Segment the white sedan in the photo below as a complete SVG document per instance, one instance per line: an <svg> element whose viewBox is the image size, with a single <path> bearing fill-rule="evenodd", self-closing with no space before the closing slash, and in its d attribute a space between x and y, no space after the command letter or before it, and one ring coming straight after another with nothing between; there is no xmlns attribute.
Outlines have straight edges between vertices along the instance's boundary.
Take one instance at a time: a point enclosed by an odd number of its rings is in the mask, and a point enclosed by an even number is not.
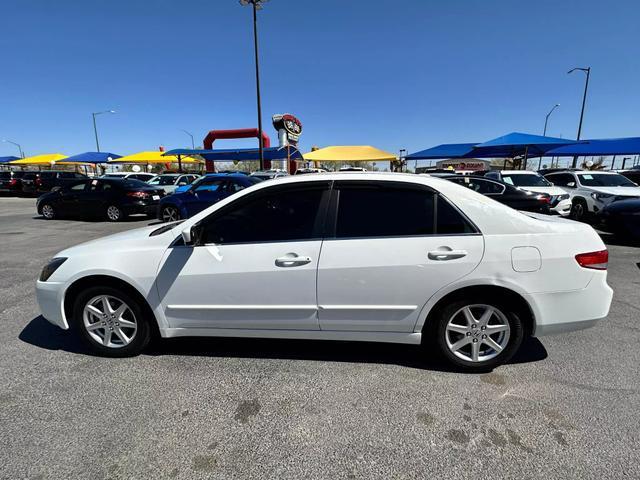
<svg viewBox="0 0 640 480"><path fill-rule="evenodd" d="M506 362L517 351L524 337L586 328L608 314L613 292L606 283L607 250L591 226L555 217L521 213L455 183L432 177L386 173L330 173L319 176L293 176L252 186L226 198L184 222L133 230L79 245L60 252L43 270L36 291L43 317L63 329L73 329L98 354L117 357L137 354L147 345L153 330L163 337L194 336L254 337L392 342L421 345L436 350L457 368L481 372Z"/></svg>

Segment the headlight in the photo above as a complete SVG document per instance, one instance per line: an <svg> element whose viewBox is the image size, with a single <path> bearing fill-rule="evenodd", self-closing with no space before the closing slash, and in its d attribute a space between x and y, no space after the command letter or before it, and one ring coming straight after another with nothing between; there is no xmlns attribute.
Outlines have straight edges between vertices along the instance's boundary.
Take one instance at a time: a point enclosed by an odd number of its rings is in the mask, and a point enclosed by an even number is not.
<svg viewBox="0 0 640 480"><path fill-rule="evenodd" d="M594 192L595 193L591 193L591 197L596 200L601 201L605 199L613 197L613 195L611 194L602 193Z"/></svg>
<svg viewBox="0 0 640 480"><path fill-rule="evenodd" d="M59 257L57 258L53 258L43 269L40 276L39 280L44 282L48 280L53 273L68 259L64 257Z"/></svg>
<svg viewBox="0 0 640 480"><path fill-rule="evenodd" d="M559 195L558 198L559 202L561 200L566 200L570 198L570 195L568 194L562 194L564 195Z"/></svg>

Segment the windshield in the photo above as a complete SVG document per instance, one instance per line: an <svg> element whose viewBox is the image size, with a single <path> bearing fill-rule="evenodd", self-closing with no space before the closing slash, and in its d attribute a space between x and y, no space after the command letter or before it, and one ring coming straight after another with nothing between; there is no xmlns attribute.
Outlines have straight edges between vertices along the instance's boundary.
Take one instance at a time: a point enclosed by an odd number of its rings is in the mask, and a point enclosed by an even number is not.
<svg viewBox="0 0 640 480"><path fill-rule="evenodd" d="M505 183L519 187L532 187L530 186L546 187L551 186L551 183L538 174L532 173L530 174L503 174L502 179Z"/></svg>
<svg viewBox="0 0 640 480"><path fill-rule="evenodd" d="M578 174L581 185L595 187L616 187L620 186L627 187L635 187L635 184L624 176L617 174L609 174L595 173L587 174Z"/></svg>
<svg viewBox="0 0 640 480"><path fill-rule="evenodd" d="M159 176L154 178L148 182L149 184L154 185L158 185L162 186L173 185L178 177L171 175L161 175Z"/></svg>

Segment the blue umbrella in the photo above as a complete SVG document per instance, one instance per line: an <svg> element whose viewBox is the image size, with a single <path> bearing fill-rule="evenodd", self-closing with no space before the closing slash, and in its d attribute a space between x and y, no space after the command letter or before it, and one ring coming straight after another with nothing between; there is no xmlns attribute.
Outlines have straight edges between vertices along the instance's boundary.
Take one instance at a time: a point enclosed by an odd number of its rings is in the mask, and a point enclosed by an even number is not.
<svg viewBox="0 0 640 480"><path fill-rule="evenodd" d="M110 160L121 158L121 156L110 152L86 152L63 159L66 162L72 162L85 163L100 164L105 163Z"/></svg>

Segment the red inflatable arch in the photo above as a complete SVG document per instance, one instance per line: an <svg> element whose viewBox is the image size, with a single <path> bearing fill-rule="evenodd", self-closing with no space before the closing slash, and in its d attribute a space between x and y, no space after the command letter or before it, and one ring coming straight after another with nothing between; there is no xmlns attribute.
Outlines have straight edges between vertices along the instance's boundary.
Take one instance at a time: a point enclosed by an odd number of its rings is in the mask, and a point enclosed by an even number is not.
<svg viewBox="0 0 640 480"><path fill-rule="evenodd" d="M212 149L214 141L220 139L256 138L259 138L259 130L255 128L248 128L244 129L211 130L204 139L203 144L204 149ZM263 130L262 135L264 149L270 147L270 138ZM210 160L206 160L206 172L214 172L214 162ZM271 162L265 159L264 164L264 168L267 169L271 168Z"/></svg>

